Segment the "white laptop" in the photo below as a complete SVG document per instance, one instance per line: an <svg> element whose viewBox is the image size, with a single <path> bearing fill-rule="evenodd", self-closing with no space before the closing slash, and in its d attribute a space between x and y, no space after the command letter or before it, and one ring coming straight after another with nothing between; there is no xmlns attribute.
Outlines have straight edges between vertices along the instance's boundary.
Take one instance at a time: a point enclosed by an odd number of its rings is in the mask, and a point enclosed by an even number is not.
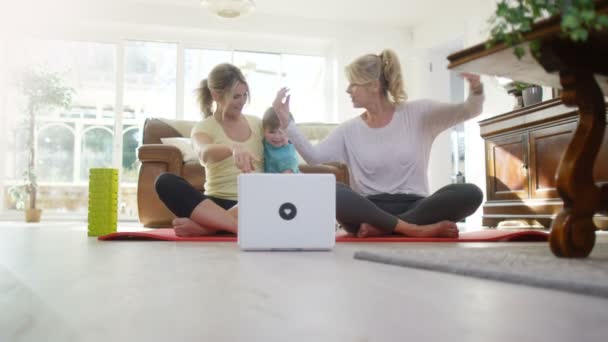
<svg viewBox="0 0 608 342"><path fill-rule="evenodd" d="M335 176L331 174L267 174L254 173L238 175L238 246L244 250L328 250L334 247L335 241Z"/></svg>

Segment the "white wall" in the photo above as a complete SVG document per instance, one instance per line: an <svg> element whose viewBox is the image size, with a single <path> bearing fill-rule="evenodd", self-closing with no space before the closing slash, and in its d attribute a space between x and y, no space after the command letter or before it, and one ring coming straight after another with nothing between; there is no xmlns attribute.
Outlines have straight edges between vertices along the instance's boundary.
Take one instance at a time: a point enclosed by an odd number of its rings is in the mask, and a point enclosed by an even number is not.
<svg viewBox="0 0 608 342"><path fill-rule="evenodd" d="M450 41L422 52L421 60L423 65L419 73L420 81L416 89L421 93L428 94L427 98L431 98L438 101L445 102L452 102L452 80L451 73L447 68L447 59L444 57L452 51L462 49L462 40L456 36L455 41ZM437 136L432 146L428 169L429 185L430 192L434 192L447 184L451 183L452 177L454 173L452 165L452 154L453 148L451 138L451 129L448 129Z"/></svg>
<svg viewBox="0 0 608 342"><path fill-rule="evenodd" d="M446 44L458 37L462 37L465 48L485 41L489 35L487 21L495 10L495 1L479 0L465 0L449 4L450 8L441 9L438 13L450 13L440 17L435 21L430 21L412 28L413 37L411 46L413 54L408 61L410 70L425 63L429 50ZM496 81L493 76L482 76L486 97L482 114L478 117L465 123L465 174L467 182L474 183L486 192L484 153L484 144L481 138L478 122L486 118L498 115L512 110L513 100ZM414 98L436 98L431 88L425 87L423 77L427 77L421 68L410 80L410 88L417 90L412 94ZM467 219L467 227L481 226L482 207L476 213ZM434 144L432 155L438 158L443 158L449 152L445 150L437 151ZM430 182L436 185L435 179L446 179L445 175L435 175ZM437 160L432 159L431 163L439 164ZM441 143L439 148L446 148ZM435 172L429 171L432 176ZM450 172L447 168L446 172Z"/></svg>
<svg viewBox="0 0 608 342"><path fill-rule="evenodd" d="M0 132L7 132L6 115L5 116L7 99L6 95L7 69L5 53L0 53ZM6 147L5 138L0 138L0 194L2 194L0 198L4 198L4 181L6 178L6 166L5 162L6 158ZM0 33L0 52L6 51L7 38ZM4 210L4 204L0 202L0 215ZM2 134L4 137L6 134Z"/></svg>

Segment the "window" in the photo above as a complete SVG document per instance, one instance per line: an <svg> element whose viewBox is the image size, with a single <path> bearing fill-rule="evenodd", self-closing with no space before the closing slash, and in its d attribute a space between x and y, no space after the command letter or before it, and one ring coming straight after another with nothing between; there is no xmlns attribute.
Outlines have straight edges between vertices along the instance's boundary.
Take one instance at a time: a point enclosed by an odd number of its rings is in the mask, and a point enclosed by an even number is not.
<svg viewBox="0 0 608 342"><path fill-rule="evenodd" d="M154 117L161 118L176 118L176 92L177 44L151 42L129 41L126 46L125 53L124 99L125 119L138 119Z"/></svg>
<svg viewBox="0 0 608 342"><path fill-rule="evenodd" d="M181 48L177 43L134 41L103 43L79 41L38 40L25 42L14 49L20 57L19 64L25 69L41 69L58 75L64 84L74 90L71 106L67 108L44 109L36 113L35 147L40 206L46 210L68 210L86 212L89 169L95 167L121 167L121 213L133 217L136 213L136 185L140 165L137 159L137 149L141 143L143 122L147 118L185 119L195 121L202 118L198 102L196 90L214 67L221 63L232 63L241 68L251 88L250 104L246 105L245 112L260 117L271 104L279 87L288 86L292 91L291 107L298 121L325 121L326 86L325 61L323 57L262 52L188 48L183 49L183 61L177 59ZM21 124L26 116L25 101L17 86L6 87L5 99L11 99L10 103L4 103L3 108L10 131L3 139L8 155L4 165L9 185L21 181L28 164L25 142L27 134ZM118 113L115 106L122 102L123 113ZM114 165L118 159L114 152L121 153L120 165ZM122 75L117 75L118 63L122 63ZM122 83L123 92L119 95L116 90ZM183 108L183 112L177 112L177 108ZM117 55L125 58L119 61ZM179 76L177 70L184 70Z"/></svg>
<svg viewBox="0 0 608 342"><path fill-rule="evenodd" d="M246 52L240 52L236 51L234 55L234 64L241 69L247 80L251 90L250 99L250 104L245 107L245 112L262 118L264 112L272 103L275 97L276 93L281 87L281 56L277 54Z"/></svg>
<svg viewBox="0 0 608 342"><path fill-rule="evenodd" d="M104 112L104 109L113 108L115 101L115 76L116 68L115 45L87 42L45 41L36 41L28 47L28 57L33 58L29 63L30 67L44 68L57 73L61 76L65 83L74 89L74 97L72 103L72 110L47 112L41 115L60 117L83 118L93 118L102 117L104 113L113 115L113 110Z"/></svg>
<svg viewBox="0 0 608 342"><path fill-rule="evenodd" d="M185 49L184 81L185 85L184 89L184 119L196 121L203 118L198 101L197 90L200 86L200 82L207 77L212 68L221 63L231 63L232 59L232 52L223 50L212 50L190 49Z"/></svg>
<svg viewBox="0 0 608 342"><path fill-rule="evenodd" d="M284 74L284 85L290 88L292 96L290 100L290 106L295 119L300 122L326 122L328 114L326 110L325 99L324 93L327 93L325 86L325 70L324 66L325 62L324 58L316 56L288 55L283 55L282 63Z"/></svg>
<svg viewBox="0 0 608 342"><path fill-rule="evenodd" d="M141 140L141 132L138 126L125 126L122 137L122 181L136 183L137 181L139 167L141 163L137 159L136 151L139 146Z"/></svg>
<svg viewBox="0 0 608 342"><path fill-rule="evenodd" d="M88 182L90 168L108 168L112 167L112 143L113 135L111 126L90 126L84 128L81 144L82 144L81 151L80 173L79 177L81 181Z"/></svg>
<svg viewBox="0 0 608 342"><path fill-rule="evenodd" d="M116 45L90 42L64 41L30 41L19 47L23 58L20 62L23 71L30 70L43 70L59 76L63 85L74 89L70 108L43 108L36 112L36 134L35 138L36 170L39 187L39 205L47 211L86 210L88 168L100 166L108 167L112 165L113 125L116 120L114 107L116 100ZM9 151L14 153L13 163L12 182L20 182L27 162L23 152L25 148L21 137L15 137L9 145ZM16 89L16 104L8 115L18 117L11 124L17 127L26 117L26 100L18 89ZM79 205L73 205L74 200L80 201Z"/></svg>
<svg viewBox="0 0 608 342"><path fill-rule="evenodd" d="M38 131L37 138L37 153L36 164L38 177L38 181L42 183L49 182L71 182L73 179L75 158L74 153L75 138L73 128L65 124L54 123L45 125Z"/></svg>
<svg viewBox="0 0 608 342"><path fill-rule="evenodd" d="M290 88L293 95L291 101L291 108L297 120L303 122L320 122L327 121L326 102L325 96L327 92L325 88L326 77L325 70L325 58L318 56L314 56L236 51L193 49L186 49L184 75L185 83L184 106L184 118L190 120L200 120L201 114L197 99L196 91L202 79L206 78L213 67L220 63L231 62L241 69L251 88L250 104L245 107L245 113L261 117L266 109L271 105L277 92L281 87L286 86Z"/></svg>

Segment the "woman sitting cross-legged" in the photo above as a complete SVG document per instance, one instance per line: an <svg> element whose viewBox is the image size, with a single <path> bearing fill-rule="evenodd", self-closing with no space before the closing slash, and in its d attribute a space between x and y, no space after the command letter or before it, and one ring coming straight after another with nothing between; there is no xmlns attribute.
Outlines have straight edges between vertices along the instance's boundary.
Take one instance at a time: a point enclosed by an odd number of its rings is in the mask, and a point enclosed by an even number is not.
<svg viewBox="0 0 608 342"><path fill-rule="evenodd" d="M483 196L481 190L473 184L450 184L429 195L427 173L430 151L434 140L442 131L480 114L484 99L483 88L478 75L463 74L470 87L470 95L463 104L447 104L429 100L407 101L403 86L400 64L395 53L385 49L380 55L363 55L346 67L346 75L350 83L346 91L350 96L354 107L365 109L360 115L341 124L323 141L313 147L290 118L288 89L284 88L279 91L273 105L284 128L301 156L311 165L335 161L345 163L349 168L352 190L343 184L337 183L336 211L337 219L349 233L361 237L396 234L414 237L458 237L456 222L475 212L481 203Z"/></svg>
<svg viewBox="0 0 608 342"><path fill-rule="evenodd" d="M155 183L156 191L160 199L177 217L172 221L177 236L196 236L214 234L220 231L237 233L237 177L240 173L261 172L263 163L262 123L259 118L241 113L249 95L249 87L240 69L230 64L220 64L213 68L208 77L202 81L199 90L199 99L205 118L194 126L191 139L206 173L205 190L203 194L182 178L174 174L164 173L157 178Z"/></svg>

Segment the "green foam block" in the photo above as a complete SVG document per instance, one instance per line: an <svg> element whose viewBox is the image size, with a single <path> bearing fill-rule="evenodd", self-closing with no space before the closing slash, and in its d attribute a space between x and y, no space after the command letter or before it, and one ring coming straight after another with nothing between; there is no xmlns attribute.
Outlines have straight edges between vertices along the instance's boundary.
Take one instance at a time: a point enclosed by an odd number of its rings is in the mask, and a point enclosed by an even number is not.
<svg viewBox="0 0 608 342"><path fill-rule="evenodd" d="M93 168L89 170L89 193L88 216L88 236L99 236L108 234L117 231L118 211L118 170L113 168Z"/></svg>

